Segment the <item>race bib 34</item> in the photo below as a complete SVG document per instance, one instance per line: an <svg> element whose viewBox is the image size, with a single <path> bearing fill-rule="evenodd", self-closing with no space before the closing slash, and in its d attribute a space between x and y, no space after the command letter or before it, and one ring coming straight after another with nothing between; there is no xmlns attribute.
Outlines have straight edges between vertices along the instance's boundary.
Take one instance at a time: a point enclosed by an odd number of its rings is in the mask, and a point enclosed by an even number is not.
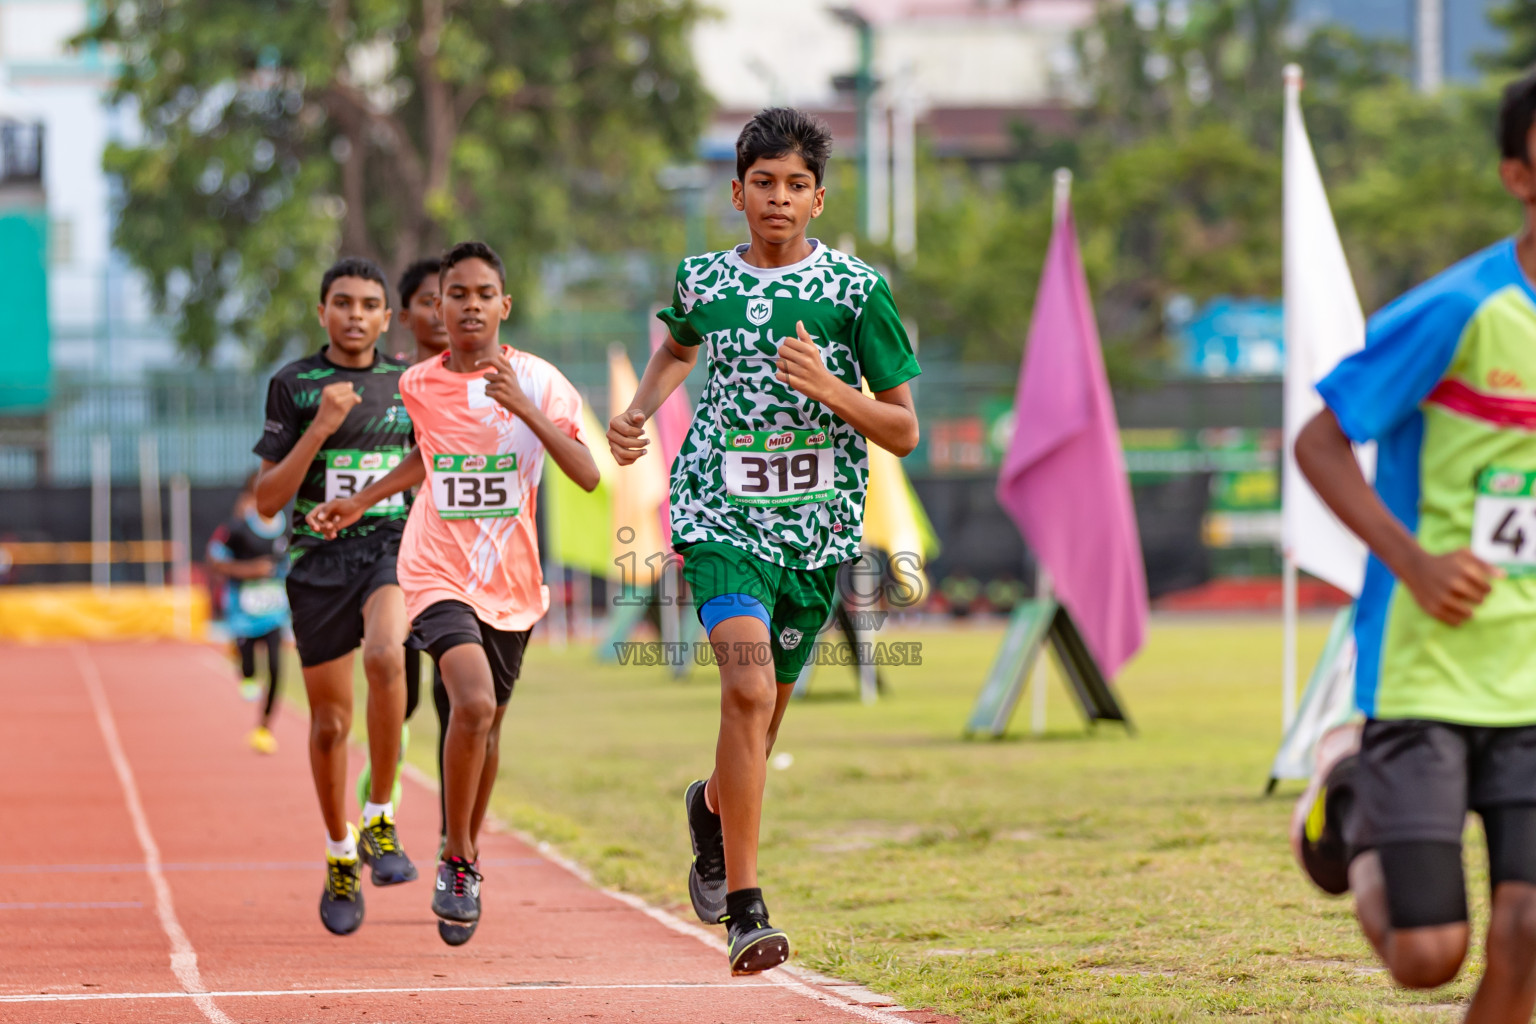
<svg viewBox="0 0 1536 1024"><path fill-rule="evenodd" d="M365 489L399 465L406 452L402 449L383 449L374 451L328 450L321 452L326 464L325 479L325 500L330 501L353 496ZM365 515L377 516L390 514L404 508L405 495L398 493L382 500L365 511Z"/></svg>

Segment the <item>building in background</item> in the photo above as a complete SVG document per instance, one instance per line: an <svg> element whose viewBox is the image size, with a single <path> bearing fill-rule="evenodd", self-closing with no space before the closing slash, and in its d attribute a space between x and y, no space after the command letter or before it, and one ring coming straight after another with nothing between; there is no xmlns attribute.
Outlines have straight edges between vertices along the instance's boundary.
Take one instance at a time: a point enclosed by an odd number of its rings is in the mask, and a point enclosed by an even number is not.
<svg viewBox="0 0 1536 1024"><path fill-rule="evenodd" d="M112 248L114 184L102 170L102 156L110 140L132 138L138 125L132 110L110 101L112 62L94 46L71 48L70 39L87 28L96 4L83 0L8 0L0 5L0 94L31 112L43 126L47 149L42 179L47 197L49 319L52 331L53 370L67 376L119 379L136 378L151 368L173 365L178 361L168 331L151 316L141 279Z"/></svg>
<svg viewBox="0 0 1536 1024"><path fill-rule="evenodd" d="M1092 21L1096 0L866 0L841 5L820 0L785 0L775 5L775 18L763 19L760 6L744 0L716 0L717 17L706 19L695 31L694 49L705 84L720 105L704 143L710 159L727 159L742 121L764 105L797 105L821 113L840 136L856 136L856 97L847 86L860 67L860 20L873 33L872 73L887 104L904 90L914 95L933 148L948 155L1003 155L1009 145L1012 121L1045 116L1058 122L1075 97L1073 35Z"/></svg>

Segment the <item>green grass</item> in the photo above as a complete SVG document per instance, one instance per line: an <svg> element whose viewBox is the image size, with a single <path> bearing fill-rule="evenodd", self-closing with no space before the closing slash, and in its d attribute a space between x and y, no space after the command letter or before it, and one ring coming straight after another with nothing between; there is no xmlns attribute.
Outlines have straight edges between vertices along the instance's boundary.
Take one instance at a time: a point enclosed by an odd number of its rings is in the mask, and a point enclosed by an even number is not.
<svg viewBox="0 0 1536 1024"><path fill-rule="evenodd" d="M1052 688L1048 736L967 743L959 732L1001 637L998 628L881 636L923 641L923 665L888 670L889 694L873 707L857 703L850 669L822 668L809 698L791 707L777 749L794 757L789 768L770 770L763 828L762 883L776 918L794 937L800 963L889 993L904 1005L933 1007L971 1021L1446 1020L1470 993L1471 977L1430 994L1397 991L1373 959L1345 902L1316 894L1291 862L1284 833L1296 783L1269 800L1260 796L1279 733L1279 628L1256 620L1162 619L1118 687L1140 734L1131 738L1112 725L1087 732L1059 683ZM717 717L714 670L700 667L680 683L661 669L597 665L587 650L532 647L506 723L495 813L585 864L601 882L685 910L688 849L680 797L686 783L709 772ZM409 757L432 772L435 724L430 709L418 715ZM1303 628L1303 665L1310 665L1325 636L1322 621ZM1486 885L1480 852L1471 858L1474 893ZM1027 730L1028 707L1021 707L1014 729Z"/></svg>

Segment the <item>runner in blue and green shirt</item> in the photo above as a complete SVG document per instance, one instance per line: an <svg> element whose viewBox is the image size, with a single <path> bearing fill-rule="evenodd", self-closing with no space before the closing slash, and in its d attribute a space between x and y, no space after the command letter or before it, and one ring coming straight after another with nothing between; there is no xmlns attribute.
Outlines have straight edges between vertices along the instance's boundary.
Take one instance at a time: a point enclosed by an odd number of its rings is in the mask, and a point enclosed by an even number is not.
<svg viewBox="0 0 1536 1024"><path fill-rule="evenodd" d="M1327 407L1299 433L1295 455L1318 495L1372 550L1357 611L1357 702L1365 720L1355 752L1346 744L1319 766L1316 781L1298 808L1293 843L1312 879L1327 892L1352 891L1363 931L1400 985L1435 988L1457 976L1471 939L1462 863L1462 837L1468 810L1479 812L1487 837L1492 904L1486 967L1466 1019L1528 1022L1536 1003L1536 286L1536 77L1534 72L1507 88L1500 113L1501 177L1525 209L1525 230L1452 267L1379 311L1369 323L1365 348L1342 363L1317 386ZM1374 488L1365 481L1350 448L1371 441L1379 446Z"/></svg>

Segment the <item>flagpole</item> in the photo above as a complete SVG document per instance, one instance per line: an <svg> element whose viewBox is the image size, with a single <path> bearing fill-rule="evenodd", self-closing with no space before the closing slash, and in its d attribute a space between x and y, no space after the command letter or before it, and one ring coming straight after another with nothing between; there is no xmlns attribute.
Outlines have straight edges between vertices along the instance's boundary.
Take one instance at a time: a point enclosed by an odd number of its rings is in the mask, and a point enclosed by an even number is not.
<svg viewBox="0 0 1536 1024"><path fill-rule="evenodd" d="M1030 684L1032 690L1031 725L1032 735L1042 737L1046 731L1048 671L1047 641L1037 654ZM1043 605L1051 603L1054 598L1052 581L1048 570L1037 562L1036 575L1035 599Z"/></svg>
<svg viewBox="0 0 1536 1024"><path fill-rule="evenodd" d="M1297 640L1298 624L1298 567L1286 539L1282 537L1282 608L1283 630L1282 675L1282 730L1289 732L1296 713ZM1284 96L1287 109L1299 104L1299 96L1303 82L1303 70L1298 64L1290 63L1283 70ZM1301 354L1287 346L1286 357L1288 363L1299 358ZM1287 497L1282 493L1282 502Z"/></svg>
<svg viewBox="0 0 1536 1024"><path fill-rule="evenodd" d="M1043 736L1046 730L1047 714L1048 659L1043 649L1037 658L1031 681L1031 732L1036 737ZM1071 169L1059 168L1054 173L1053 231L1059 227L1069 209L1073 175ZM1050 602L1054 599L1053 581L1047 568L1037 561L1036 572L1036 600L1043 603Z"/></svg>
<svg viewBox="0 0 1536 1024"><path fill-rule="evenodd" d="M1058 224L1067 210L1070 199L1073 180L1073 172L1067 168L1059 168L1054 173L1054 191L1053 228Z"/></svg>
<svg viewBox="0 0 1536 1024"><path fill-rule="evenodd" d="M1298 621L1297 567L1294 560L1288 553L1284 558L1282 574L1283 644L1282 675L1283 729L1288 731L1294 721L1296 709L1297 643Z"/></svg>

